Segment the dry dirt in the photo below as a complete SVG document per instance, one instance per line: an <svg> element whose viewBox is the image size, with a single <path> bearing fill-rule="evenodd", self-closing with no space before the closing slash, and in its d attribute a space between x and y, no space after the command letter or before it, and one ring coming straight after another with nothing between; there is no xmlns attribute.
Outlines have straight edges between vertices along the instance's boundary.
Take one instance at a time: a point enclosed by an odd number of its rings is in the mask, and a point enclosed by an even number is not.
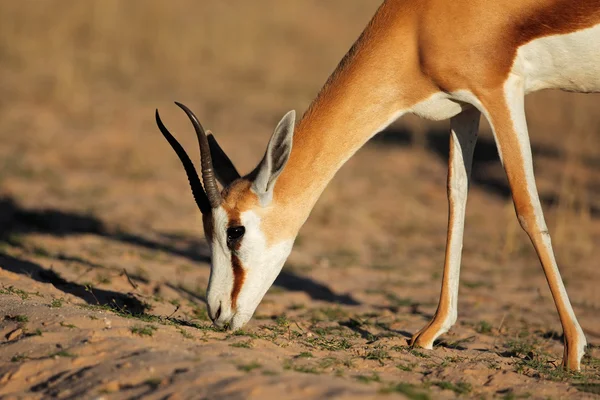
<svg viewBox="0 0 600 400"><path fill-rule="evenodd" d="M196 143L185 116L170 101L187 103L217 136L241 171L248 171L259 160L275 123L288 109L304 110L380 2L367 0L216 2L137 0L127 1L1 2L0 6L0 285L0 395L3 399L70 398L340 399L401 398L593 398L600 393L600 217L600 96L548 92L530 96L527 104L538 182L561 270L577 315L590 343L581 374L557 369L562 353L561 327L535 252L517 223L489 129L483 124L467 215L458 323L431 351L407 348L406 339L425 324L435 310L443 266L447 212L445 193L448 123L433 124L410 117L394 125L351 158L330 184L301 232L288 263L247 327L237 333L212 329L204 304L209 267L200 219L178 161L153 123L154 108L159 107L166 123L196 159Z"/></svg>

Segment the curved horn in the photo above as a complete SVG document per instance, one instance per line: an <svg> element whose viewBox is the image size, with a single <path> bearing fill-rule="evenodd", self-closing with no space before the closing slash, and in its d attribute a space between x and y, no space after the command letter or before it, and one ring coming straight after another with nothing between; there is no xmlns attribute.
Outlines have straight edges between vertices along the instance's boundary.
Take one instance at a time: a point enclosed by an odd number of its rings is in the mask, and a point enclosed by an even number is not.
<svg viewBox="0 0 600 400"><path fill-rule="evenodd" d="M186 172L193 196L202 214L207 214L211 212L211 205L207 196L203 189L195 168L192 162L183 148L180 144L171 134L161 121L158 111L157 109L155 115L156 122L161 132L178 156Z"/></svg>
<svg viewBox="0 0 600 400"><path fill-rule="evenodd" d="M201 172L205 190L209 201L212 208L216 208L221 204L222 198L217 183L214 172L209 144L205 131L195 115L189 108L179 102L175 102L187 115L195 129L199 144L201 156Z"/></svg>

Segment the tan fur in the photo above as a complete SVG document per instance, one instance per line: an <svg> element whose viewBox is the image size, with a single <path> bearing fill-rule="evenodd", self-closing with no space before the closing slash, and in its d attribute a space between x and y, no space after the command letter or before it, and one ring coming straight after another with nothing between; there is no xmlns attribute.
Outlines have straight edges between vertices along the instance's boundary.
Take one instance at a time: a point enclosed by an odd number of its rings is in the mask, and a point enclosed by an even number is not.
<svg viewBox="0 0 600 400"><path fill-rule="evenodd" d="M439 88L445 91L470 90L478 94L482 90L497 87L504 82L512 66L519 47L535 39L545 36L568 33L590 27L600 23L600 3L596 0L523 0L501 1L473 0L465 1L429 0L419 19L421 25L419 43L423 71L428 75Z"/></svg>
<svg viewBox="0 0 600 400"><path fill-rule="evenodd" d="M580 361L575 350L577 334L574 322L565 307L565 299L560 295L559 285L560 277L556 275L552 267L552 255L548 248L543 245L542 235L549 233L541 229L536 220L533 206L528 188L527 179L524 174L524 169L518 167L524 164L523 157L516 138L516 133L511 123L511 117L507 106L499 95L491 98L484 98L485 105L490 114L490 123L494 126L500 150L503 155L505 168L512 194L516 213L520 223L532 242L540 260L563 327L565 345L563 365L571 370L578 370Z"/></svg>
<svg viewBox="0 0 600 400"><path fill-rule="evenodd" d="M332 74L296 128L290 160L276 183L273 204L259 212L268 242L273 243L293 237L301 227L321 193L340 166L362 146L390 115L399 110L407 109L441 91L469 90L478 96L485 96L488 91L498 89L506 79L518 48L524 44L539 37L584 29L600 22L600 3L596 0L516 0L497 2L485 0L388 0L383 3L360 37ZM240 212L256 207L258 201L247 180L238 180L224 193L225 207L234 219Z"/></svg>
<svg viewBox="0 0 600 400"><path fill-rule="evenodd" d="M464 108L458 103L446 99L461 91L472 94L486 109L497 134L497 141L504 158L517 214L535 246L556 303L565 334L565 365L575 370L578 366L577 344L576 322L571 320L559 287L560 278L553 271L553 254L543 243L543 233L537 223L527 184L525 165L504 96L503 87L508 78L520 47L538 38L577 31L600 24L600 0L511 0L505 1L473 0L387 0L380 7L372 20L330 77L295 129L292 151L288 163L276 182L272 203L263 208L245 180L237 181L225 194L225 207L232 221L238 220L242 211L252 209L260 216L263 231L269 244L295 237L325 187L345 161L393 118L404 112L416 111L418 105L436 96L451 105L449 115ZM412 338L432 343L449 311L448 281L444 279L437 317ZM455 217L450 203L449 225Z"/></svg>
<svg viewBox="0 0 600 400"><path fill-rule="evenodd" d="M224 208L228 215L230 222L229 226L233 226L231 222L234 221L239 221L241 212L256 208L259 204L258 198L250 189L252 182L246 179L238 179L225 188L222 193L223 200L222 207Z"/></svg>
<svg viewBox="0 0 600 400"><path fill-rule="evenodd" d="M246 179L239 179L233 183L223 191L222 195L224 200L222 205L228 215L229 222L229 226L233 226L240 225L240 216L244 211L253 210L258 214L261 219L261 230L265 235L269 244L271 245L281 240L291 237L296 233L292 230L295 225L288 216L283 216L277 212L272 212L278 208L278 204L274 204L265 208L261 207L258 196L251 189L252 182Z"/></svg>
<svg viewBox="0 0 600 400"><path fill-rule="evenodd" d="M426 343L432 342L436 333L440 331L444 321L448 318L450 307L450 296L448 292L449 283L448 266L449 258L448 253L450 250L450 243L452 239L452 230L450 229L454 224L455 217L454 212L454 204L451 196L449 194L448 198L449 202L448 215L448 232L446 246L446 262L444 267L443 280L440 298L436 312L434 316L428 324L412 336L408 344L412 346L416 345L419 346L419 342ZM450 183L454 173L452 161L453 159L454 147L453 142L454 138L451 134L450 138L448 170L448 193L451 190Z"/></svg>
<svg viewBox="0 0 600 400"><path fill-rule="evenodd" d="M565 0L491 2L484 0L395 0L384 2L365 30L324 86L298 125L294 136L293 149L289 162L275 186L275 203L269 212L274 222L265 222L268 227L267 236L271 241L292 237L304 222L323 189L346 159L362 146L390 115L399 110L407 109L440 91L470 90L477 95L502 84L510 69L519 46L538 37L585 28L600 22L600 2L593 0L573 1ZM286 224L282 226L276 222L284 220Z"/></svg>

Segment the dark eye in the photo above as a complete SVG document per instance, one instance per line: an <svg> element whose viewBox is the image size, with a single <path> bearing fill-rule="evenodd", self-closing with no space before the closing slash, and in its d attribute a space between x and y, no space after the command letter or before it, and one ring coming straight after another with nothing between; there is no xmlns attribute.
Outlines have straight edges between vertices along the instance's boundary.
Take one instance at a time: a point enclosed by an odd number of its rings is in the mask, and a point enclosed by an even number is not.
<svg viewBox="0 0 600 400"><path fill-rule="evenodd" d="M238 226L234 227L231 227L227 229L227 243L229 247L236 244L243 236L245 232L245 227L243 226Z"/></svg>

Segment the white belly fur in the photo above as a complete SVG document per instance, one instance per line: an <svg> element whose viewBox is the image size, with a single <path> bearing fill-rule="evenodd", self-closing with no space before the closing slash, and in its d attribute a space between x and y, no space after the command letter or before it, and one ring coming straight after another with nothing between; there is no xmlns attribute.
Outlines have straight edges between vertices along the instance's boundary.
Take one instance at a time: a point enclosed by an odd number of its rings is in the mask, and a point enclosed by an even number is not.
<svg viewBox="0 0 600 400"><path fill-rule="evenodd" d="M544 37L530 42L519 48L512 72L524 78L526 93L548 88L554 88L578 92L600 92L600 23L591 28L567 34Z"/></svg>
<svg viewBox="0 0 600 400"><path fill-rule="evenodd" d="M410 111L416 115L423 118L436 121L445 120L459 114L462 110L462 106L458 103L450 99L449 98L448 94L442 92L438 92L421 102L414 105Z"/></svg>

